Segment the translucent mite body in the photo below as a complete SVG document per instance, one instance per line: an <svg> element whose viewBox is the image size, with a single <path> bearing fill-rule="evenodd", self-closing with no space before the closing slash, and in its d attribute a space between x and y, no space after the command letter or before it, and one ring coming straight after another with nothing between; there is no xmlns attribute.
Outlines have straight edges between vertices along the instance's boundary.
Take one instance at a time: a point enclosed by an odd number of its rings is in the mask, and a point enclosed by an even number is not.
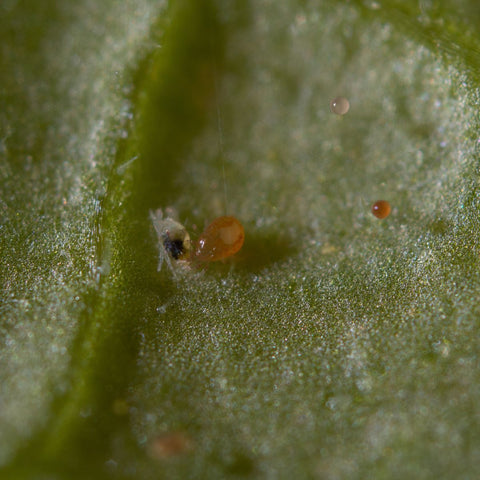
<svg viewBox="0 0 480 480"><path fill-rule="evenodd" d="M195 261L206 262L221 260L231 256L238 252L241 248L244 242L245 235L243 226L234 216L223 216L217 218L209 224L199 238L193 257Z"/></svg>
<svg viewBox="0 0 480 480"><path fill-rule="evenodd" d="M164 260L173 271L172 260L188 260L191 256L191 240L189 235L184 226L178 222L174 220L169 216L164 218L162 210L150 211L150 217L158 237L159 245L159 256L158 271L160 271Z"/></svg>

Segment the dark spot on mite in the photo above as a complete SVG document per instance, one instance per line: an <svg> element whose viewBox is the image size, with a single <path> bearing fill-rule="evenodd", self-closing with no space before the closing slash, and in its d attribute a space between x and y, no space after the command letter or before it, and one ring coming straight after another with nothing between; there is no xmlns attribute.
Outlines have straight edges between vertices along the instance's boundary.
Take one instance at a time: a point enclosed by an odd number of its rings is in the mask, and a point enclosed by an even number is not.
<svg viewBox="0 0 480 480"><path fill-rule="evenodd" d="M176 260L177 260L182 256L185 251L183 240L177 239L172 240L166 233L164 239L164 247L170 256Z"/></svg>

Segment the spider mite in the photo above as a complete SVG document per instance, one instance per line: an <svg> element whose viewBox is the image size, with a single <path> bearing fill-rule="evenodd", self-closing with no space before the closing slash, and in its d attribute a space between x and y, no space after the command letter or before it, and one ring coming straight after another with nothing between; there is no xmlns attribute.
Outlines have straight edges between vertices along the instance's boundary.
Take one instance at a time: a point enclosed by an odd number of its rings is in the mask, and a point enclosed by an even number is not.
<svg viewBox="0 0 480 480"><path fill-rule="evenodd" d="M183 265L207 263L225 259L232 256L240 250L244 242L245 235L243 225L234 216L224 216L214 219L204 230L193 248L191 239L184 226L170 217L164 218L162 210L150 211L150 217L159 241L159 257L158 270L161 270L164 260L172 271L175 265L181 262Z"/></svg>
<svg viewBox="0 0 480 480"><path fill-rule="evenodd" d="M181 261L185 262L189 260L191 256L191 240L189 235L184 226L169 216L164 217L163 210L159 209L154 211L150 211L150 217L158 238L159 246L159 261L157 269L159 272L165 260L169 268L173 270L172 261Z"/></svg>

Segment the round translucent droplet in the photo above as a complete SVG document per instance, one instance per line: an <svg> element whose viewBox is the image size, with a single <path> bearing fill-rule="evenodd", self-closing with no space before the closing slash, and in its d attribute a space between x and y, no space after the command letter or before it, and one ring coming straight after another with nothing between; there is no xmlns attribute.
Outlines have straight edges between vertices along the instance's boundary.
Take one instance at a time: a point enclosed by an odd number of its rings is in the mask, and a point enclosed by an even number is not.
<svg viewBox="0 0 480 480"><path fill-rule="evenodd" d="M344 97L340 96L335 98L330 102L330 108L331 112L340 115L344 115L349 111L350 105L348 99Z"/></svg>
<svg viewBox="0 0 480 480"><path fill-rule="evenodd" d="M391 211L391 207L390 203L384 200L380 200L376 202L375 202L372 207L372 214L376 217L380 219L384 219L384 218L388 217Z"/></svg>

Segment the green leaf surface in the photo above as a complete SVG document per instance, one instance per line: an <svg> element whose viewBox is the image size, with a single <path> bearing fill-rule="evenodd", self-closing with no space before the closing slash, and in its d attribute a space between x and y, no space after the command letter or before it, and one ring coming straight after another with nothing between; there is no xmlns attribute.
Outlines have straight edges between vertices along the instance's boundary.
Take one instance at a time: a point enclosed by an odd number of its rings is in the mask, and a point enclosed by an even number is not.
<svg viewBox="0 0 480 480"><path fill-rule="evenodd" d="M480 467L479 256L478 186L480 41L477 29L480 11L474 2L352 1L339 2L178 0L169 4L153 0L41 2L5 0L0 6L0 277L0 479L157 478L473 478ZM201 267L157 267L159 246L148 212L170 208L196 241L206 224L222 214L236 215L246 228L245 246L233 259ZM329 102L339 94L350 99L350 111L343 117L330 113ZM372 203L381 198L392 204L391 216L379 221L370 212Z"/></svg>

